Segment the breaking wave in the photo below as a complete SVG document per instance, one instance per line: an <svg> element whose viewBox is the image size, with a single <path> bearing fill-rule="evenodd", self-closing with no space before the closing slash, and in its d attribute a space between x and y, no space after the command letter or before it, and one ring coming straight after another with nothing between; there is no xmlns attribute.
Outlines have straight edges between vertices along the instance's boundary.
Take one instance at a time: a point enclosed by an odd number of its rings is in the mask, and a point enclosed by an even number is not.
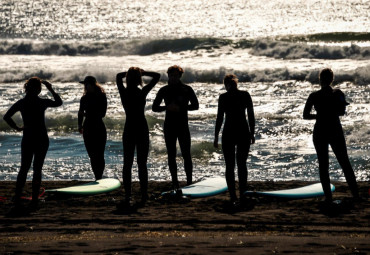
<svg viewBox="0 0 370 255"><path fill-rule="evenodd" d="M237 75L240 82L270 82L290 80L305 81L313 83L318 83L318 70L309 69L305 70L292 70L288 68L278 68L272 69L270 68L258 70L234 70L221 67L216 69L202 70L193 69L188 67L182 78L182 82L189 83L201 82L204 83L222 83L225 75L229 73L233 73ZM89 70L83 69L72 70L65 72L50 70L32 69L34 70L16 70L2 70L0 78L0 82L6 83L15 82L22 82L26 80L30 77L35 76L55 82L77 82L88 73L92 73L101 83L112 82L117 72L118 71L110 68L105 69L101 68L96 70L90 68ZM369 65L352 70L336 70L334 83L350 82L359 85L365 85L370 84L370 65ZM161 73L161 82L167 82L167 77L166 73Z"/></svg>
<svg viewBox="0 0 370 255"><path fill-rule="evenodd" d="M342 46L312 45L304 43L277 41L259 40L254 43L250 52L251 54L259 56L264 56L276 58L289 59L298 59L302 58L315 59L356 59L361 60L366 59L370 59L370 47L361 47L357 45L353 44L350 46Z"/></svg>
<svg viewBox="0 0 370 255"><path fill-rule="evenodd" d="M221 48L226 47L234 49L248 49L254 55L291 59L302 58L335 59L342 59L346 58L355 59L370 59L370 47L360 47L354 43L361 41L370 42L370 33L331 33L329 34L320 34L300 36L279 37L266 39L249 40L245 39L237 40L217 38L179 38L175 39L137 40L92 41L58 41L54 40L48 41L22 40L18 39L8 40L0 40L0 54L44 55L71 56L116 56L139 55L143 56L167 52L173 52L194 51L199 50L216 51ZM322 46L309 44L306 42L353 42L352 46Z"/></svg>

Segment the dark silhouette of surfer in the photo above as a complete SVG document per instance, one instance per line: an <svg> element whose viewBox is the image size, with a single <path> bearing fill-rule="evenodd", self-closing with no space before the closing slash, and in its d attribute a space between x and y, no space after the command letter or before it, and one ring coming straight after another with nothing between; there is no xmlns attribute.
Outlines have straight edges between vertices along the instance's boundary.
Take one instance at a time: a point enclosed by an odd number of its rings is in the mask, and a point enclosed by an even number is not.
<svg viewBox="0 0 370 255"><path fill-rule="evenodd" d="M164 132L165 141L168 155L168 164L172 179L173 188L181 196L181 190L179 190L179 184L177 176L176 149L176 144L178 139L184 163L184 167L187 178L187 185L192 184L192 175L193 167L190 149L191 147L191 138L188 123L188 111L198 110L199 106L198 100L193 90L190 86L183 84L180 79L184 72L182 68L176 65L175 65L168 68L168 84L159 90L153 103L152 110L155 112L161 112L165 111ZM165 106L161 106L162 101L164 101Z"/></svg>
<svg viewBox="0 0 370 255"><path fill-rule="evenodd" d="M359 198L357 183L353 170L348 157L346 144L339 116L344 116L346 107L348 104L345 99L345 96L341 90L332 88L331 85L334 79L334 75L331 69L323 69L319 75L321 90L311 93L306 102L303 114L303 118L308 120L315 119L316 121L313 132L313 142L317 153L319 164L320 179L326 199L326 202L331 203L332 201L332 195L330 187L329 168L329 159L328 150L330 145L337 159L343 170L347 182L354 198ZM316 114L311 114L312 107L316 110Z"/></svg>
<svg viewBox="0 0 370 255"><path fill-rule="evenodd" d="M95 77L91 76L86 76L84 81L79 82L84 84L84 93L80 101L80 107L78 113L78 124L79 132L83 135L84 143L90 159L92 169L96 180L98 180L102 178L105 167L105 159L104 155L107 136L106 128L102 119L105 117L107 108L107 100L105 92L101 85L97 81Z"/></svg>
<svg viewBox="0 0 370 255"><path fill-rule="evenodd" d="M21 145L21 166L17 178L14 200L15 205L14 209L17 211L22 210L21 195L26 181L27 175L33 161L32 199L30 207L36 209L38 204L38 199L41 182L41 175L42 169L49 145L49 140L45 123L45 110L49 107L57 107L62 105L62 100L58 94L53 90L52 86L49 82L44 81L37 77L32 77L25 83L24 87L26 95L9 108L3 118L9 125L9 126L18 131L23 131L23 135ZM42 85L43 83L53 96L54 100L40 98L39 95L42 89ZM20 112L23 120L23 127L17 126L12 117L16 112Z"/></svg>
<svg viewBox="0 0 370 255"><path fill-rule="evenodd" d="M117 85L126 116L126 120L123 135L124 162L123 171L123 180L125 192L125 201L119 206L130 206L131 198L131 171L133 163L135 150L136 149L138 167L142 201L143 205L147 201L148 197L147 191L148 187L148 178L147 161L149 149L149 131L147 121L145 117L145 112L146 98L148 94L158 82L160 78L160 74L155 72L148 72L136 67L132 67L126 72L118 73L116 77ZM152 77L151 81L141 89L137 86L142 86L142 76L147 76ZM123 78L126 78L127 87L124 87L123 82Z"/></svg>
<svg viewBox="0 0 370 255"><path fill-rule="evenodd" d="M255 143L255 139L254 135L255 129L255 120L252 100L250 94L246 91L239 90L237 86L238 80L235 75L230 74L225 76L224 83L227 92L220 95L218 103L218 110L215 129L214 147L218 148L218 136L225 116L225 122L222 134L222 148L226 165L226 179L231 200L234 205L237 201L237 197L235 187L235 176L234 172L235 164L235 157L237 162L239 182L239 189L241 201L243 203L243 195L246 190L248 173L246 163L249 153L250 145ZM248 114L248 120L247 122L245 110Z"/></svg>

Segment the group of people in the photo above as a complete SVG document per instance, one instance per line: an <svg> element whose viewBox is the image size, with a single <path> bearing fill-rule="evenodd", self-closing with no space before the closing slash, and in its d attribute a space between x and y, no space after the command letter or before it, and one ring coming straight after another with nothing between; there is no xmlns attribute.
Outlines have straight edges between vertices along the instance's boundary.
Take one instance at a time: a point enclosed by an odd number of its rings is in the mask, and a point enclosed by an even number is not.
<svg viewBox="0 0 370 255"><path fill-rule="evenodd" d="M45 110L49 107L57 107L62 105L62 100L50 83L33 76L24 85L26 95L12 106L4 116L4 120L17 131L23 131L21 150L21 166L17 179L14 199L15 207L20 207L21 196L28 172L33 162L32 201L30 207L37 207L41 178L41 171L49 144L45 120ZM238 89L238 79L234 74L224 76L225 93L219 96L218 107L214 138L214 145L217 149L219 134L225 118L222 136L222 146L226 167L225 175L232 204L246 203L243 195L247 187L247 168L246 164L251 144L255 144L255 120L252 100L249 93ZM127 72L117 73L116 82L126 116L122 140L124 149L123 180L125 197L117 208L126 208L131 206L131 171L136 151L141 193L141 203L145 204L148 198L148 178L147 161L149 150L149 130L145 115L146 97L160 79L160 73L145 71L137 67L131 67ZM330 86L335 78L331 69L323 69L319 76L321 90L314 92L308 97L303 114L303 119L317 119L312 136L318 157L320 178L327 203L332 203L332 196L330 188L328 146L331 146L343 170L354 199L359 197L358 189L355 176L348 157L344 136L339 116L344 115L347 103L343 92ZM182 195L177 175L176 146L178 140L184 162L184 167L187 179L187 185L191 185L193 166L190 150L191 140L188 122L188 111L198 110L199 104L195 92L191 87L182 83L181 78L184 71L180 66L175 65L168 68L168 84L159 89L152 106L153 112L165 112L164 137L168 155L168 164L176 197ZM90 159L92 169L97 180L102 178L105 166L104 154L107 137L106 129L103 121L107 108L107 98L103 88L93 76L88 76L81 82L84 86L84 92L81 98L78 114L78 129L83 136L86 149ZM43 83L55 99L41 99L39 95ZM19 128L12 118L17 111L21 112L24 126ZM235 161L237 165L239 184L239 200L236 193L235 178ZM150 82L143 87L143 76L151 77ZM316 114L311 114L312 107L316 110Z"/></svg>

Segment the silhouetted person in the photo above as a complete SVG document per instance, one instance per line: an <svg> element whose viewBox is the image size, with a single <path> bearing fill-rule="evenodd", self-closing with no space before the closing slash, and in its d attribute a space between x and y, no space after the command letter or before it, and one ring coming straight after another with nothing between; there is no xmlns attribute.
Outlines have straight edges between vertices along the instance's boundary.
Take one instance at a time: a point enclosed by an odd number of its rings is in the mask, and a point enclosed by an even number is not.
<svg viewBox="0 0 370 255"><path fill-rule="evenodd" d="M359 197L356 179L348 157L345 140L339 116L343 116L345 113L345 109L348 104L345 100L345 96L341 90L332 88L331 85L334 79L334 75L331 69L323 69L319 75L321 90L311 93L308 98L304 109L303 116L304 119L316 119L316 121L313 132L313 142L317 153L319 164L320 179L326 199L326 202L331 203L332 201L332 195L330 187L329 168L329 160L328 149L330 145L337 159L343 170L346 179L353 196L356 200ZM312 106L316 110L316 114L311 114Z"/></svg>
<svg viewBox="0 0 370 255"><path fill-rule="evenodd" d="M188 111L196 110L199 108L199 104L196 95L191 87L182 83L180 79L184 71L181 67L175 65L168 68L168 84L159 90L153 103L152 110L155 112L166 112L164 124L164 134L168 157L168 163L172 179L173 188L180 194L178 178L177 177L176 150L176 144L178 139L184 161L184 166L187 178L187 185L192 184L192 172L193 168L190 150L191 144L191 140L188 123ZM160 106L164 99L165 106Z"/></svg>
<svg viewBox="0 0 370 255"><path fill-rule="evenodd" d="M147 72L137 67L132 67L126 72L118 73L116 77L117 85L126 116L126 120L124 128L123 137L124 160L123 173L123 180L125 192L125 201L119 206L130 206L131 194L131 171L133 163L135 150L136 149L139 177L141 189L142 203L144 204L147 200L148 196L147 192L148 186L148 178L147 161L149 149L149 130L145 115L146 96L158 82L161 74L153 72ZM151 81L141 89L137 86L142 86L142 76L147 76L152 77ZM123 87L123 78L126 78L127 87Z"/></svg>
<svg viewBox="0 0 370 255"><path fill-rule="evenodd" d="M22 191L26 181L27 175L33 160L32 200L31 205L29 206L36 208L38 203L38 199L41 182L41 173L42 169L49 145L49 140L45 123L45 110L49 107L57 107L62 105L62 100L58 94L53 89L51 84L47 81L43 81L37 77L32 77L25 83L24 87L26 96L18 101L8 110L3 119L9 124L9 126L18 131L23 131L23 136L21 144L21 166L17 178L15 194L14 200L15 204L15 209L20 208L21 204L20 202ZM40 94L42 85L43 83L53 96L54 100L48 99L43 99L38 96ZM12 118L12 117L16 112L20 112L23 120L23 127L18 127Z"/></svg>
<svg viewBox="0 0 370 255"><path fill-rule="evenodd" d="M245 91L240 91L237 87L238 80L236 76L231 74L224 77L224 84L227 92L219 96L218 109L215 131L214 146L218 149L218 138L225 114L226 118L222 134L222 148L226 165L226 179L231 200L234 204L237 200L235 188L235 176L234 172L235 164L235 156L237 161L240 196L241 200L246 189L248 175L246 163L249 153L250 145L255 143L254 130L255 132L255 120L252 100L250 94ZM248 120L247 122L245 110L248 114Z"/></svg>
<svg viewBox="0 0 370 255"><path fill-rule="evenodd" d="M107 100L106 95L102 87L93 76L86 76L84 81L79 82L84 84L84 92L80 102L80 107L78 113L78 124L79 132L83 135L84 143L90 159L92 169L96 180L102 179L103 174L105 167L105 159L104 154L107 137L106 128L103 119L105 117L107 108Z"/></svg>

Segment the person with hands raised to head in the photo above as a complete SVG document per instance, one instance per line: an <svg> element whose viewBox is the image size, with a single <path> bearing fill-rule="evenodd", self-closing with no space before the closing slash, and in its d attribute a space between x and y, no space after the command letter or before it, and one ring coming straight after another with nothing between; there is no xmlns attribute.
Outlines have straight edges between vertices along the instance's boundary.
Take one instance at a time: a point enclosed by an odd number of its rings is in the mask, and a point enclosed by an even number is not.
<svg viewBox="0 0 370 255"><path fill-rule="evenodd" d="M15 206L13 209L17 211L21 210L21 196L26 181L27 175L33 161L32 199L30 207L37 208L38 203L38 199L42 176L42 169L49 145L49 140L47 130L45 124L45 110L50 107L56 107L61 106L63 102L59 95L55 92L50 83L37 77L31 77L24 85L25 93L26 93L25 97L16 102L6 113L3 118L8 124L9 126L18 131L23 131L23 135L21 145L21 166L17 178L14 200ZM53 97L54 100L40 98L39 95L42 89L42 85L43 83ZM14 121L11 116L20 111L23 122L23 127L19 127Z"/></svg>
<svg viewBox="0 0 370 255"><path fill-rule="evenodd" d="M131 197L132 193L131 188L131 183L132 175L131 171L134 159L135 148L136 149L138 169L138 173L140 182L141 194L141 204L144 205L148 198L147 190L148 188L148 178L147 161L149 150L149 130L145 114L146 97L149 93L158 82L160 78L160 73L145 71L137 67L132 67L126 72L118 73L116 77L116 82L120 95L122 104L125 111L126 117L122 140L123 140L124 159L123 174L123 181L125 192L125 200L116 207L119 209L129 209L131 205ZM152 78L148 84L141 88L138 87L143 85L142 76L147 76ZM126 88L123 84L123 79L126 78Z"/></svg>
<svg viewBox="0 0 370 255"><path fill-rule="evenodd" d="M95 77L91 76L86 76L84 80L79 82L84 85L84 93L80 100L80 105L78 113L78 124L79 132L83 135L84 143L90 159L92 169L96 180L102 179L103 174L105 167L105 157L104 155L107 137L106 127L102 119L105 117L107 109L107 98L104 89L97 81Z"/></svg>
<svg viewBox="0 0 370 255"><path fill-rule="evenodd" d="M237 197L235 187L235 176L234 172L235 164L235 157L237 162L239 182L240 202L243 203L244 199L243 195L246 190L248 173L246 163L249 153L250 145L255 143L255 139L254 135L255 131L255 120L252 100L250 94L246 91L242 91L238 89L238 78L234 75L230 74L225 76L224 80L224 84L227 92L220 95L218 103L218 108L215 131L214 143L214 147L218 149L218 138L225 114L225 122L222 134L222 148L226 165L226 180L231 200L234 206L237 204ZM245 110L248 114L248 120L247 122Z"/></svg>

